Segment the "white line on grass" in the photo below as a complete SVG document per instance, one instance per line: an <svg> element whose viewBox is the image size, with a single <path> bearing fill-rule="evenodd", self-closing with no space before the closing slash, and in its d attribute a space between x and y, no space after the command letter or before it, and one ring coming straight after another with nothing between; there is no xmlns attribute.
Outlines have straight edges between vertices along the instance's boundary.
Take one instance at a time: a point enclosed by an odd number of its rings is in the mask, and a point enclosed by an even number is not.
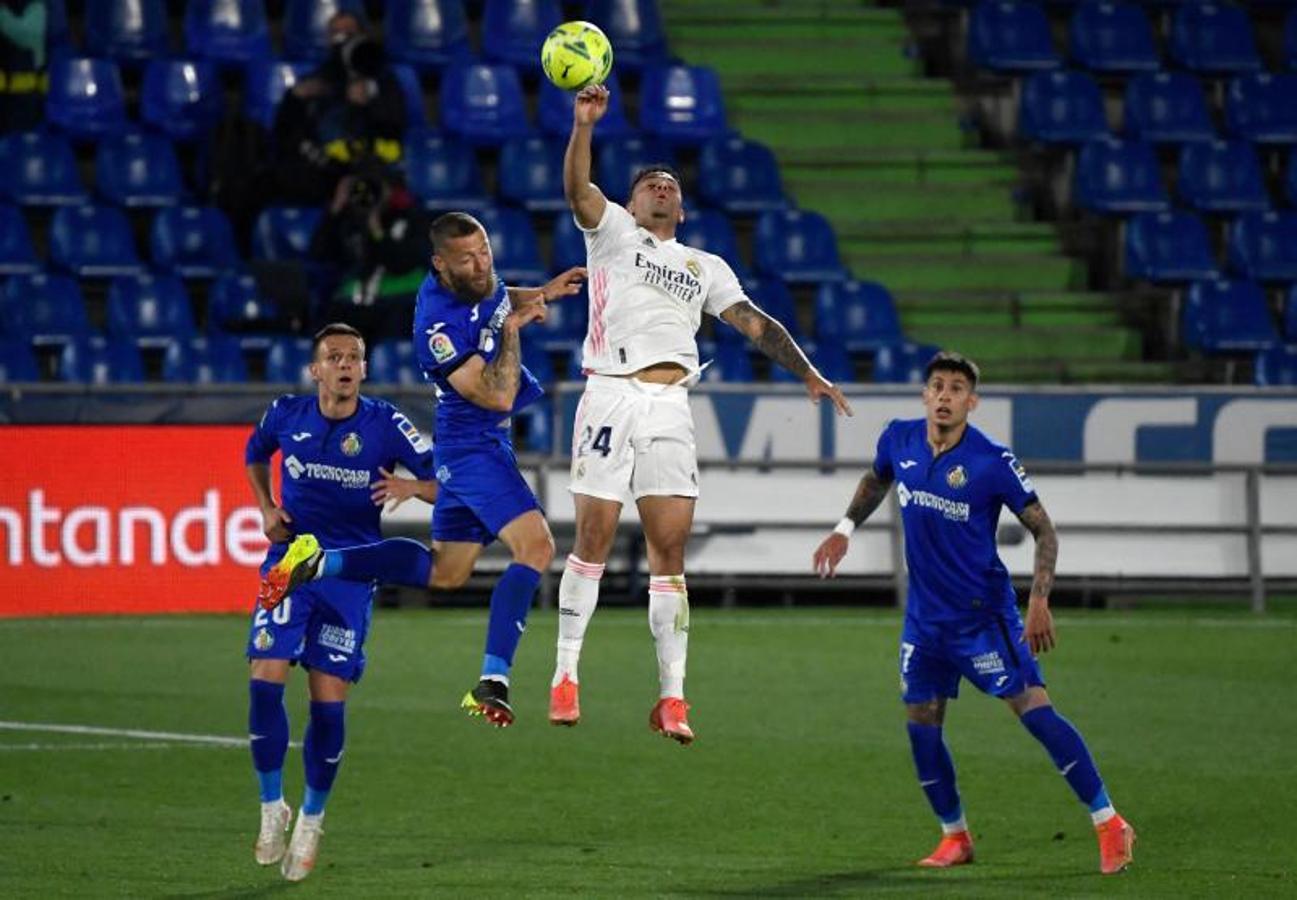
<svg viewBox="0 0 1297 900"><path fill-rule="evenodd" d="M0 721L0 730L124 737L143 741L164 742L246 748L248 744L247 737L236 737L151 731L134 729L123 729L93 726L9 721Z"/></svg>
<svg viewBox="0 0 1297 900"><path fill-rule="evenodd" d="M160 742L134 743L103 743L69 743L65 744L51 743L0 744L0 752L21 751L124 751L184 749L233 749L233 745L224 745Z"/></svg>

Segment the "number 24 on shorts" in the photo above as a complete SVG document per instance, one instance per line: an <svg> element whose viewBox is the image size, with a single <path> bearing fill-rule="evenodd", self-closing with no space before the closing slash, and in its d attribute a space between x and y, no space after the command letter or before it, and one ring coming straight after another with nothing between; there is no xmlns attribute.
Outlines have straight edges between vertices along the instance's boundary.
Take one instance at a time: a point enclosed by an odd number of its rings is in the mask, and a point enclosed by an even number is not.
<svg viewBox="0 0 1297 900"><path fill-rule="evenodd" d="M606 425L599 428L596 434L591 427L587 426L584 431L577 455L584 456L591 451L598 451L603 457L607 457L611 451L612 427Z"/></svg>

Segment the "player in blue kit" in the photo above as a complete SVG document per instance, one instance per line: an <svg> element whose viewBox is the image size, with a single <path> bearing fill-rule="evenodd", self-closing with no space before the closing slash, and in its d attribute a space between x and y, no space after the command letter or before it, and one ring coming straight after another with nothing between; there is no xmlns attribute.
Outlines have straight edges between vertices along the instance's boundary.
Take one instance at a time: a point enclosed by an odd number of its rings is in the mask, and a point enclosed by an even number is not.
<svg viewBox="0 0 1297 900"><path fill-rule="evenodd" d="M283 395L271 404L248 440L245 456L249 481L263 515L264 532L272 542L262 567L263 575L284 557L295 532L311 531L323 546L334 547L379 539L382 504L417 496L431 504L437 495L432 449L407 417L387 401L361 396L358 389L364 377L364 345L360 333L346 324L332 324L316 333L310 370L319 390L312 396ZM374 584L325 579L300 586L272 610L256 607L246 648L250 664L249 740L260 787L261 827L255 847L256 862L266 865L282 862L282 875L293 882L305 878L315 865L325 805L343 754L346 700L350 684L359 681L365 667L364 644L370 621ZM283 700L289 669L298 663L309 672L310 716L304 739L305 795L290 843L285 840L293 813L282 797L282 771L289 740L289 723ZM281 497L277 503L272 493L269 463L275 451L281 452ZM420 479L391 478L397 461Z"/></svg>
<svg viewBox="0 0 1297 900"><path fill-rule="evenodd" d="M432 223L433 273L425 279L416 302L414 340L420 367L437 392L434 458L439 494L432 518L433 551L414 541L396 539L341 549L322 548L308 534L298 538L278 565L269 571L262 585L262 604L271 607L298 585L317 577L449 589L464 585L484 547L498 537L514 556L492 592L484 659L479 682L464 698L463 707L501 728L515 719L508 701L508 675L541 575L552 561L554 542L538 501L518 469L509 432L510 417L543 395L538 382L520 362L519 331L531 322L545 319L545 302L578 293L586 270L574 267L539 288L508 288L496 277L488 235L476 219L464 213L447 213Z"/></svg>
<svg viewBox="0 0 1297 900"><path fill-rule="evenodd" d="M926 419L891 421L879 438L873 466L865 472L844 517L813 554L814 569L823 577L832 576L846 553L851 532L878 508L892 484L896 483L903 524L909 583L900 652L901 691L908 715L908 731L919 782L942 825L943 837L935 851L918 864L941 868L973 862L973 847L956 785L953 761L941 734L947 700L957 698L960 679L965 677L984 693L1003 699L1046 750L1079 799L1088 807L1097 833L1103 874L1118 872L1130 865L1135 832L1115 811L1082 736L1051 704L1035 655L1054 648L1055 632L1049 605L1058 547L1056 532L1025 471L1012 452L966 422L978 402L976 365L956 353L938 353L926 367L923 394ZM1035 564L1025 624L1018 611L1010 577L996 550L996 530L1002 506L1007 506L1035 537Z"/></svg>

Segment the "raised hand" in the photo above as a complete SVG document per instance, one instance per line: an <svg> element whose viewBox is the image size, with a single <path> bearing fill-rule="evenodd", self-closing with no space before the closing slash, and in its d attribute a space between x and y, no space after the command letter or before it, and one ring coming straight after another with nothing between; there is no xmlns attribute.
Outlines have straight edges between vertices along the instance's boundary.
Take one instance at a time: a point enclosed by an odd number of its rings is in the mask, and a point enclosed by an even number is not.
<svg viewBox="0 0 1297 900"><path fill-rule="evenodd" d="M564 297L578 294L587 276L587 271L584 267L576 266L569 269L547 282L541 289L541 297L544 302L551 302Z"/></svg>
<svg viewBox="0 0 1297 900"><path fill-rule="evenodd" d="M576 125L594 125L606 112L609 100L609 91L604 85L590 85L578 91L574 105L574 121Z"/></svg>

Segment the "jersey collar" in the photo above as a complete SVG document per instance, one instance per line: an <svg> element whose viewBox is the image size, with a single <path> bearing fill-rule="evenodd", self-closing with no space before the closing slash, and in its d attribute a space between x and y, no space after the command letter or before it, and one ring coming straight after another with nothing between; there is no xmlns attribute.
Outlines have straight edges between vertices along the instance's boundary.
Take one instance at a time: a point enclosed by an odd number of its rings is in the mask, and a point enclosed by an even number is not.
<svg viewBox="0 0 1297 900"><path fill-rule="evenodd" d="M660 239L642 226L637 226L637 233L640 243L644 243L654 248L678 243L675 237L665 240Z"/></svg>

